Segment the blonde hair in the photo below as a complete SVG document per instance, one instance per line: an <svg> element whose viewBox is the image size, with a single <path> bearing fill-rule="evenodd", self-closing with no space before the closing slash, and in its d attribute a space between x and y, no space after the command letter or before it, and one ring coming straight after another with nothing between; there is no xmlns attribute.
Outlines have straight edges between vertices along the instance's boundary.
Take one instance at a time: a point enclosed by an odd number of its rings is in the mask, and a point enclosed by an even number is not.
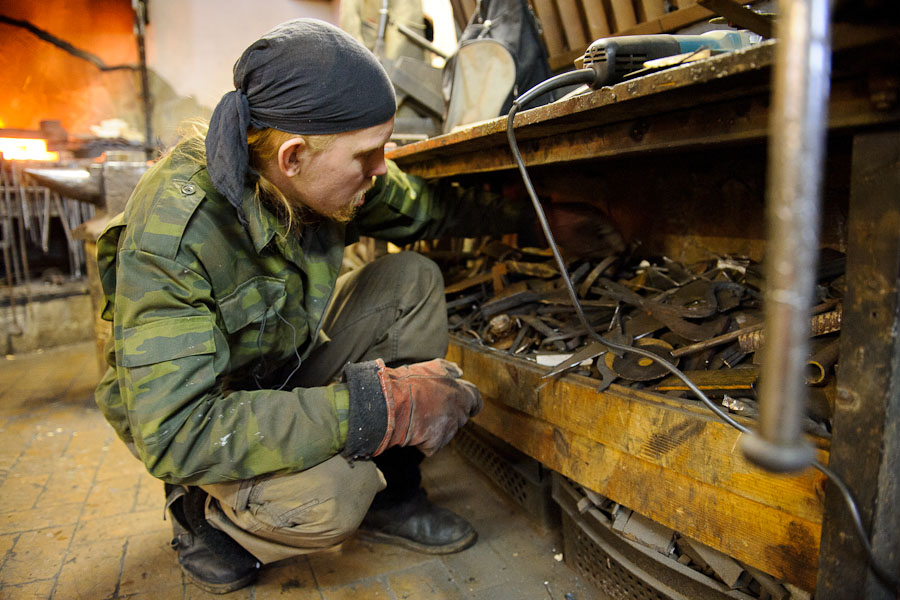
<svg viewBox="0 0 900 600"><path fill-rule="evenodd" d="M318 153L328 149L337 135L303 135L293 134L272 128L258 129L250 127L247 134L250 159L250 165L260 174L256 186L257 195L268 200L284 221L289 231L295 224L302 224L303 211L298 211L298 206L290 201L271 181L261 175L264 165L277 157L280 147L288 140L297 137L304 139L307 147L313 153Z"/></svg>
<svg viewBox="0 0 900 600"><path fill-rule="evenodd" d="M268 179L262 175L264 165L277 157L281 145L288 140L297 137L302 138L312 153L319 153L329 148L336 138L336 134L316 135L298 135L271 128L258 129L250 126L247 135L247 139L250 165L258 174L255 191L258 197L269 204L284 221L289 232L294 226L302 224L303 212L297 209L303 208L293 203ZM183 123L180 129L182 137L178 144L170 150L170 154L185 158L199 164L206 164L205 138L208 131L208 122L200 119L193 119Z"/></svg>

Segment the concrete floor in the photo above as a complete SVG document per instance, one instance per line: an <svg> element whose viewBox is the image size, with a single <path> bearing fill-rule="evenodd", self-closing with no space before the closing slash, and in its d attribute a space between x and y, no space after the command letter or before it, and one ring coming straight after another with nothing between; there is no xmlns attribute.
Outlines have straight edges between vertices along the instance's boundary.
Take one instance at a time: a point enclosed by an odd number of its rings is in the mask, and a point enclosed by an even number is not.
<svg viewBox="0 0 900 600"><path fill-rule="evenodd" d="M162 486L129 454L93 404L92 391L98 377L93 342L0 361L0 598L106 599L129 598L201 598L211 596L185 580L168 545L171 535L170 523L162 520ZM278 597L325 600L382 598L393 599L587 600L598 596L561 560L561 541L554 532L540 532L524 512L449 448L424 462L424 475L431 499L468 517L480 532L478 544L459 554L435 557L350 539L340 550L266 565L256 584L225 597L261 600Z"/></svg>

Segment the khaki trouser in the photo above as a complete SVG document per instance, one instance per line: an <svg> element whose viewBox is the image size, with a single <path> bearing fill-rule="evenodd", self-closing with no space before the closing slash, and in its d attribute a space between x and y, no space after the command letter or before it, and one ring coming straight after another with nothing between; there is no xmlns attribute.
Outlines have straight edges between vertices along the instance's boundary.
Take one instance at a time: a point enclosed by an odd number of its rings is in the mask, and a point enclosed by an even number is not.
<svg viewBox="0 0 900 600"><path fill-rule="evenodd" d="M345 364L382 358L388 365L417 362L445 356L448 339L442 275L434 263L418 254L401 253L383 257L364 267L340 277L322 329L330 339L307 358L287 387L309 387L327 384L339 376ZM385 488L385 480L378 468L370 461L349 462L341 456L336 456L318 465L297 473L268 475L249 480L201 486L212 497L207 504L207 518L264 563L334 547L351 535L359 526L376 493Z"/></svg>

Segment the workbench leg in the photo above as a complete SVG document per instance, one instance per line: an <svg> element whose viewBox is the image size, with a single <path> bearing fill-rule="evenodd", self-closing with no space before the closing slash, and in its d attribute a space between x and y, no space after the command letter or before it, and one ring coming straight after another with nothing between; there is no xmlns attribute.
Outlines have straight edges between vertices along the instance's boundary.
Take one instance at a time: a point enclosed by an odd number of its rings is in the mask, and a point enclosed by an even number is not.
<svg viewBox="0 0 900 600"><path fill-rule="evenodd" d="M847 289L843 311L837 397L829 465L845 481L856 496L864 525L875 535L871 538L878 563L896 577L900 566L900 396L900 212L900 130L856 135L853 143L847 261ZM827 485L816 594L816 600L833 600L850 598L889 599L895 596L880 585L867 567L863 551L854 534L850 514L835 486Z"/></svg>

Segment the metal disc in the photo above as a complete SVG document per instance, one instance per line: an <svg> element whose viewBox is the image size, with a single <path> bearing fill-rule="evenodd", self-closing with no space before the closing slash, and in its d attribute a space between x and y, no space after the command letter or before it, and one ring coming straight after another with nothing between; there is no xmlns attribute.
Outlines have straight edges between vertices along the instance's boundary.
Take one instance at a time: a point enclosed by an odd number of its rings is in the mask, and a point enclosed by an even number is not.
<svg viewBox="0 0 900 600"><path fill-rule="evenodd" d="M619 357L608 353L605 358L606 365L618 376L632 381L648 381L659 378L669 373L667 369L652 359L627 351L623 356ZM657 355L673 364L677 364L677 359L673 358L671 354L673 347L665 341L653 338L643 338L635 341L634 345Z"/></svg>

